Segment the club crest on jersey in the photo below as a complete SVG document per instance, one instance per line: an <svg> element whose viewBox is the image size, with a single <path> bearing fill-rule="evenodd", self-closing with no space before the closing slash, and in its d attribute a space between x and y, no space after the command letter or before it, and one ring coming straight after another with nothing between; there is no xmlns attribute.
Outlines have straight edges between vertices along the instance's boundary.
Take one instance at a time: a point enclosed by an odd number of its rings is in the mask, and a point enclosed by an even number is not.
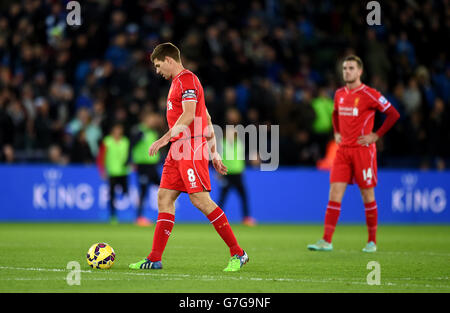
<svg viewBox="0 0 450 313"><path fill-rule="evenodd" d="M353 116L358 116L358 105L360 98L358 97L356 98L355 98L353 110Z"/></svg>
<svg viewBox="0 0 450 313"><path fill-rule="evenodd" d="M344 99L342 96L339 100L339 104L343 104L344 100Z"/></svg>
<svg viewBox="0 0 450 313"><path fill-rule="evenodd" d="M167 104L167 110L172 110L173 108L171 100L169 100Z"/></svg>

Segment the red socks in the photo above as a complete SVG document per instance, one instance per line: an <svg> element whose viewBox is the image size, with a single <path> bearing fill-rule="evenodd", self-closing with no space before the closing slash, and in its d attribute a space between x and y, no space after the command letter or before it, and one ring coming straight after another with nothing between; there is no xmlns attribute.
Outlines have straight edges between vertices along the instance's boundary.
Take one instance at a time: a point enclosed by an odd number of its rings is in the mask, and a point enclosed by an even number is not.
<svg viewBox="0 0 450 313"><path fill-rule="evenodd" d="M175 216L169 213L159 213L154 234L152 250L147 259L153 262L160 261L170 235L174 225ZM243 251L238 244L233 232L229 224L225 214L218 206L216 209L207 216L210 221L213 225L220 236L229 247L231 256L236 255L243 256Z"/></svg>
<svg viewBox="0 0 450 313"><path fill-rule="evenodd" d="M368 242L372 241L376 243L377 220L377 206L376 201L375 201L368 203L364 204L365 210L367 229L368 227Z"/></svg>
<svg viewBox="0 0 450 313"><path fill-rule="evenodd" d="M153 244L151 253L146 257L152 262L160 261L164 250L172 230L174 225L175 215L168 213L159 213L155 229L153 240Z"/></svg>
<svg viewBox="0 0 450 313"><path fill-rule="evenodd" d="M232 256L236 255L243 256L243 251L238 244L230 225L229 224L226 216L224 212L218 207L207 216L207 217L213 225L220 236L228 246L230 250L230 255Z"/></svg>
<svg viewBox="0 0 450 313"><path fill-rule="evenodd" d="M328 204L325 217L325 222L323 239L331 244L333 234L339 218L341 208L341 204L337 202L329 201ZM376 201L364 204L365 210L367 229L368 227L368 242L372 241L376 244L377 220L377 207Z"/></svg>
<svg viewBox="0 0 450 313"><path fill-rule="evenodd" d="M341 209L341 203L336 202L332 201L329 201L327 207L325 218L323 239L329 243L331 243L332 239L339 217Z"/></svg>

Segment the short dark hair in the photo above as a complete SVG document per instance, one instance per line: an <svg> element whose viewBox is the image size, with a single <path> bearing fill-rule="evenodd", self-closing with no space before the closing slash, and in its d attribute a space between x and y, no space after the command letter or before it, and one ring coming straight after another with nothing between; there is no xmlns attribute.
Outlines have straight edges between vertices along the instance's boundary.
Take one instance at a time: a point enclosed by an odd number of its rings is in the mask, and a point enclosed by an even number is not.
<svg viewBox="0 0 450 313"><path fill-rule="evenodd" d="M345 57L343 62L348 61L355 61L357 64L359 68L363 69L363 63L360 57L359 57L355 55L350 55L346 57Z"/></svg>
<svg viewBox="0 0 450 313"><path fill-rule="evenodd" d="M156 47L155 47L151 55L151 60L153 64L155 59L156 59L160 61L164 61L166 56L173 58L176 62L180 62L181 61L180 50L173 44L169 42L168 42L157 45Z"/></svg>

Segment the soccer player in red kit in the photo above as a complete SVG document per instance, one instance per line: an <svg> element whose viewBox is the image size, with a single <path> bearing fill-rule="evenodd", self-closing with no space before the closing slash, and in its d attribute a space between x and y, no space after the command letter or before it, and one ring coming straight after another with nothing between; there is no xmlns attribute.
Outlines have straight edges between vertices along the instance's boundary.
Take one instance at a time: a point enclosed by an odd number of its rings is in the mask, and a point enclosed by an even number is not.
<svg viewBox="0 0 450 313"><path fill-rule="evenodd" d="M374 188L377 184L377 163L375 142L391 128L399 118L399 114L389 101L376 90L361 83L361 77L363 70L363 64L359 57L353 55L345 58L343 64L343 79L347 85L335 91L334 104L334 109L332 117L335 140L339 146L333 164L330 175L330 183L329 200L326 211L323 237L315 244L308 245L308 250L319 251L332 251L332 237L339 218L341 207L341 202L348 184L358 183L365 209L366 221L368 229L368 242L362 252L376 252L377 210L377 204L375 199ZM386 118L382 125L376 132L372 132L376 110L386 114Z"/></svg>
<svg viewBox="0 0 450 313"><path fill-rule="evenodd" d="M211 119L206 107L203 88L197 76L182 66L179 48L170 43L164 43L156 46L151 56L151 60L156 68L156 72L172 82L167 99L167 119L170 130L150 146L149 155L153 155L164 146L171 142L170 148L163 167L160 186L158 192L158 216L154 233L152 251L146 258L129 266L132 269L162 269L161 261L162 255L174 225L175 215L175 201L182 192L188 193L192 204L200 210L209 220L229 248L231 257L227 267L223 271L238 271L249 259L247 254L239 245L224 213L210 197L209 193L211 189L208 166L209 156L214 167L220 174L225 175L227 171L216 149L216 141L213 130Z"/></svg>

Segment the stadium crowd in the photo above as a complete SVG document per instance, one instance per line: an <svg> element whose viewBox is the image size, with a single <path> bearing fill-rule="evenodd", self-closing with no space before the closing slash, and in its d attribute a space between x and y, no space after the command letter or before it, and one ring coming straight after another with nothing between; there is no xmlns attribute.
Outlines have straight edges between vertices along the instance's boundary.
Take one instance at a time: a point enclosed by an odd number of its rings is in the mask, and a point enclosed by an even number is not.
<svg viewBox="0 0 450 313"><path fill-rule="evenodd" d="M384 94L401 114L401 119L385 138L378 142L380 166L401 166L444 169L450 166L450 59L445 47L450 35L450 0L424 0L381 1L381 26L367 26L366 1L255 0L251 1L217 0L167 1L81 0L82 26L67 26L66 1L38 0L2 1L0 7L0 161L7 163L19 162L84 163L94 163L100 142L115 121L122 121L127 135L139 121L140 112L147 108L160 113L160 131L165 130L165 100L170 83L157 76L149 61L149 54L158 43L170 41L181 48L184 66L198 75L205 89L207 106L215 124L225 126L226 111L235 108L240 111L242 125L280 125L280 164L313 166L326 155L327 144L332 137L331 117L334 91L342 85L340 62L347 54L358 54L364 61L364 82ZM381 113L377 118L376 128L383 117Z"/></svg>

